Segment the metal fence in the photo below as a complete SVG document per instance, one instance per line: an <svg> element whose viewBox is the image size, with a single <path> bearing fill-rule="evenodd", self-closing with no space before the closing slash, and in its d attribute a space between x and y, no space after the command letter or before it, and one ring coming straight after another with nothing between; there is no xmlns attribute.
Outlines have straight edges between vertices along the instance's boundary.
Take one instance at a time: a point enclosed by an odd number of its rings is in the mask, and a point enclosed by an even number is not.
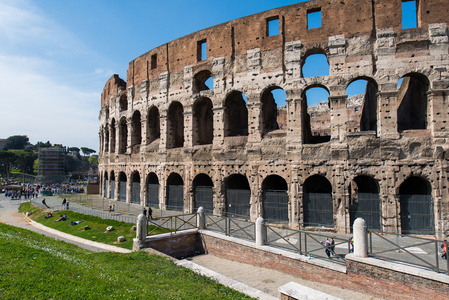
<svg viewBox="0 0 449 300"><path fill-rule="evenodd" d="M192 229L197 229L196 221L197 223L197 214L195 213L193 214L186 214L170 216L157 218L153 219L149 219L147 223L147 235L153 235L160 228L164 229L169 230L170 233L175 233L179 231L187 230ZM155 227L152 230L150 227L151 225Z"/></svg>
<svg viewBox="0 0 449 300"><path fill-rule="evenodd" d="M368 251L370 256L385 259L391 260L408 265L419 266L425 269L436 271L438 273L447 273L449 269L449 260L446 260L441 257L443 241L439 240L414 236L406 236L394 234L387 235L381 232L369 231L369 239L368 243L369 247Z"/></svg>
<svg viewBox="0 0 449 300"><path fill-rule="evenodd" d="M346 262L345 255L350 252L350 248L349 239L344 236L340 236L327 232L298 230L290 229L285 226L280 227L271 225L266 225L267 231L267 245L299 253L307 256L310 258L320 258L331 259L332 262L344 265ZM326 247L325 240L331 237L334 239L335 245ZM330 253L328 258L326 252Z"/></svg>
<svg viewBox="0 0 449 300"><path fill-rule="evenodd" d="M245 219L226 217L216 216L205 214L206 222L205 229L218 232L224 233L225 235L244 239L252 241L255 241L255 223L249 222Z"/></svg>

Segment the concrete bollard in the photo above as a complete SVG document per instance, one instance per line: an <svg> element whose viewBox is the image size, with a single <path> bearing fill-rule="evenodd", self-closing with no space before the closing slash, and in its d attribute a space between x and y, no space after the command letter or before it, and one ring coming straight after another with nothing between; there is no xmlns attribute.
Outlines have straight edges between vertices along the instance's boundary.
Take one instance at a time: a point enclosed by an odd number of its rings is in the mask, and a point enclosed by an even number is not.
<svg viewBox="0 0 449 300"><path fill-rule="evenodd" d="M201 230L205 229L205 216L203 207L199 207L197 213L197 227L200 231Z"/></svg>
<svg viewBox="0 0 449 300"><path fill-rule="evenodd" d="M267 232L264 219L265 218L259 217L256 220L255 226L256 234L256 246L261 246L266 244L267 238Z"/></svg>
<svg viewBox="0 0 449 300"><path fill-rule="evenodd" d="M137 216L137 227L136 238L141 242L143 242L145 240L147 233L147 218L144 212L143 212Z"/></svg>
<svg viewBox="0 0 449 300"><path fill-rule="evenodd" d="M367 226L365 220L361 218L357 218L354 222L353 226L354 242L354 255L358 257L367 257L368 255L368 243Z"/></svg>

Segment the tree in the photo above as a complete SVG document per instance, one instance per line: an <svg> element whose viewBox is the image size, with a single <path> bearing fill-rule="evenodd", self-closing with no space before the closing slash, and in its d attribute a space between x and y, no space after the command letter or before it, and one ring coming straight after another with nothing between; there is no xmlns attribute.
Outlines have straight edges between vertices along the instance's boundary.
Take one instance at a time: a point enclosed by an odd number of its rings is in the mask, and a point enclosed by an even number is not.
<svg viewBox="0 0 449 300"><path fill-rule="evenodd" d="M82 151L84 156L87 156L91 154L96 152L97 151L86 147L81 147L81 151Z"/></svg>
<svg viewBox="0 0 449 300"><path fill-rule="evenodd" d="M15 153L17 158L16 161L16 165L22 172L23 176L28 170L32 170L34 161L37 159L37 155L33 152L26 151L22 150L16 150Z"/></svg>
<svg viewBox="0 0 449 300"><path fill-rule="evenodd" d="M3 149L8 150L8 149L21 150L25 148L29 143L29 138L25 135L15 135L7 138L5 142L4 147Z"/></svg>
<svg viewBox="0 0 449 300"><path fill-rule="evenodd" d="M88 161L91 165L98 166L98 161L97 157L93 156L90 156L88 160Z"/></svg>
<svg viewBox="0 0 449 300"><path fill-rule="evenodd" d="M2 175L4 171L6 173L6 177L9 178L9 174L11 166L16 159L16 156L14 152L10 151L0 150L0 164L2 168L2 170L1 168Z"/></svg>

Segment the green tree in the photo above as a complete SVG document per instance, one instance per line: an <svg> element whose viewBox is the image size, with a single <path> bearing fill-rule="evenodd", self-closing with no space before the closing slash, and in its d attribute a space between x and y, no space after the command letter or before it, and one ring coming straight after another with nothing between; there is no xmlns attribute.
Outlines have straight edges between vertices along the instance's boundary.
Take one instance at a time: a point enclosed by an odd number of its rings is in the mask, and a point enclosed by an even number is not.
<svg viewBox="0 0 449 300"><path fill-rule="evenodd" d="M1 150L0 151L0 166L3 168L1 169L2 175L4 171L6 173L6 177L9 178L10 174L9 175L11 166L15 161L16 160L16 156L15 153L11 151Z"/></svg>
<svg viewBox="0 0 449 300"><path fill-rule="evenodd" d="M37 156L34 152L27 151L21 150L16 150L15 153L17 158L16 159L16 166L22 171L23 177L24 179L24 174L28 171L32 171L34 161L36 160Z"/></svg>
<svg viewBox="0 0 449 300"><path fill-rule="evenodd" d="M35 159L33 163L33 172L36 174L38 174L39 166L39 159Z"/></svg>
<svg viewBox="0 0 449 300"><path fill-rule="evenodd" d="M91 154L96 152L95 150L85 147L81 147L81 151L82 151L84 156L89 156Z"/></svg>
<svg viewBox="0 0 449 300"><path fill-rule="evenodd" d="M91 165L98 166L98 160L96 156L90 156L88 160L88 161Z"/></svg>
<svg viewBox="0 0 449 300"><path fill-rule="evenodd" d="M21 150L25 148L29 143L29 138L25 135L15 135L7 138L4 145L4 150L14 149L15 150Z"/></svg>

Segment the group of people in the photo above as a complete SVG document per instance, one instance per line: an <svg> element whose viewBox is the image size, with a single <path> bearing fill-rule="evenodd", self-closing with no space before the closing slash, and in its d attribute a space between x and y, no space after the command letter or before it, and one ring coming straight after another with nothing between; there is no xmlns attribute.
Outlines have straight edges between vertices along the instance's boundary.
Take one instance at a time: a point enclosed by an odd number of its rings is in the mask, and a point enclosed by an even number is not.
<svg viewBox="0 0 449 300"><path fill-rule="evenodd" d="M65 200L67 199L65 197L62 202L62 205L64 209L69 210L69 200Z"/></svg>
<svg viewBox="0 0 449 300"><path fill-rule="evenodd" d="M331 256L335 256L337 255L335 251L335 242L333 237L329 237L331 238L326 238L326 240L324 243L325 249L325 253L329 259ZM348 241L349 247L349 251L350 253L354 252L354 241L353 237L350 237Z"/></svg>

